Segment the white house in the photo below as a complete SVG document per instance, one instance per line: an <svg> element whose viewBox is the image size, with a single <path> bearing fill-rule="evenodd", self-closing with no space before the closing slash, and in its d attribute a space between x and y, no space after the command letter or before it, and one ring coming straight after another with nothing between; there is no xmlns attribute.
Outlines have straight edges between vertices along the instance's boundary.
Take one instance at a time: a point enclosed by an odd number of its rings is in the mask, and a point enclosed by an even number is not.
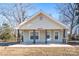
<svg viewBox="0 0 79 59"><path fill-rule="evenodd" d="M36 43L34 44L43 43L66 43L68 38L68 33L67 35L68 28L66 26L55 19L53 18L49 15L42 11L38 12L34 15L28 19L27 19L16 27L17 31L19 29L22 33L23 37L22 38L22 42L20 38L20 41L23 43L27 43L25 44L32 43L30 44Z"/></svg>

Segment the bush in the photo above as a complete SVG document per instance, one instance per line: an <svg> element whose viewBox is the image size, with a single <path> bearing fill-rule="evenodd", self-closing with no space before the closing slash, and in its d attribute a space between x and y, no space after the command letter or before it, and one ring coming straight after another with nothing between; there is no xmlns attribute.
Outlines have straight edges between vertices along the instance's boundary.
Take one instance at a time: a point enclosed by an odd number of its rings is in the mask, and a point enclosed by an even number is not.
<svg viewBox="0 0 79 59"><path fill-rule="evenodd" d="M7 24L3 24L2 26L2 30L0 34L0 39L4 40L5 41L9 40L12 39L10 40L14 39L15 39L15 38L12 32L12 28Z"/></svg>

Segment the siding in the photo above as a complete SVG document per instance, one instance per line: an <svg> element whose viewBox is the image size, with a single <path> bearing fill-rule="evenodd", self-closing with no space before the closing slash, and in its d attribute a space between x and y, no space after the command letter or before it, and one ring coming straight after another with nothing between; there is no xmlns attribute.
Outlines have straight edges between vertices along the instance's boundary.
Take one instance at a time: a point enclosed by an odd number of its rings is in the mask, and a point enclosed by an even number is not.
<svg viewBox="0 0 79 59"><path fill-rule="evenodd" d="M62 43L63 35L63 31L59 30L47 30L51 32L51 40L48 40L48 43ZM36 39L36 43L45 43L45 30L40 30L39 32L38 30L40 38L37 40ZM24 41L26 43L32 43L33 41L34 40L30 40L29 35L30 30L26 31L23 31ZM60 38L57 40L54 39L54 33L55 31L59 31L60 32L59 36L60 34Z"/></svg>
<svg viewBox="0 0 79 59"><path fill-rule="evenodd" d="M57 23L50 19L44 15L42 15L43 17L44 18L40 20L39 16L40 18L40 15L39 15L37 16L27 23L26 23L19 29L36 29L40 28L47 29L63 29L63 27Z"/></svg>

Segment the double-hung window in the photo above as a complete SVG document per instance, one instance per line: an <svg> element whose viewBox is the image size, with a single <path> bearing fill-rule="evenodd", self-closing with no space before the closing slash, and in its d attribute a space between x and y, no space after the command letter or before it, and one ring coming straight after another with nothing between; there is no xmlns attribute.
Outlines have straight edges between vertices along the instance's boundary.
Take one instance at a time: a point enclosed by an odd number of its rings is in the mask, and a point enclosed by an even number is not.
<svg viewBox="0 0 79 59"><path fill-rule="evenodd" d="M46 38L49 39L50 39L50 32L47 32L47 34Z"/></svg>
<svg viewBox="0 0 79 59"><path fill-rule="evenodd" d="M36 31L34 36L34 32L30 32L30 39L39 39L39 33L37 32Z"/></svg>
<svg viewBox="0 0 79 59"><path fill-rule="evenodd" d="M55 32L55 40L58 40L59 38L59 32Z"/></svg>

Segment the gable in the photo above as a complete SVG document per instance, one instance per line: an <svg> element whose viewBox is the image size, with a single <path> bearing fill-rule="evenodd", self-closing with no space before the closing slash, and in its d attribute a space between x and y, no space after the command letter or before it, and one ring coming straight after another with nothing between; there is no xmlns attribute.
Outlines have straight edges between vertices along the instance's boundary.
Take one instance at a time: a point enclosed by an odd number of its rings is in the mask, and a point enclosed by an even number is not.
<svg viewBox="0 0 79 59"><path fill-rule="evenodd" d="M42 13L38 13L37 15L33 17L29 20L28 21L23 23L24 24L20 24L19 29L40 29L38 28L45 29L65 29L65 27L60 24L52 19L46 15Z"/></svg>

